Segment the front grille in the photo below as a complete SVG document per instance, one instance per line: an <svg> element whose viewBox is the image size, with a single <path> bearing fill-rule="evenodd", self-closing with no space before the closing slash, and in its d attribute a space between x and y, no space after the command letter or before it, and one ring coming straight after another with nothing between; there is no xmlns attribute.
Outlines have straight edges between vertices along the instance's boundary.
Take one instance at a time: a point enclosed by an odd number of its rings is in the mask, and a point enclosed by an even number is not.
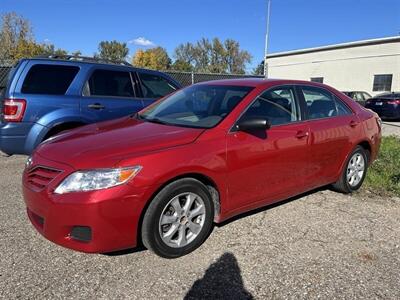
<svg viewBox="0 0 400 300"><path fill-rule="evenodd" d="M41 190L45 188L56 176L62 172L62 171L55 169L50 168L41 166L37 166L32 169L33 170L28 171L27 177L27 181L30 186L34 189L37 190Z"/></svg>

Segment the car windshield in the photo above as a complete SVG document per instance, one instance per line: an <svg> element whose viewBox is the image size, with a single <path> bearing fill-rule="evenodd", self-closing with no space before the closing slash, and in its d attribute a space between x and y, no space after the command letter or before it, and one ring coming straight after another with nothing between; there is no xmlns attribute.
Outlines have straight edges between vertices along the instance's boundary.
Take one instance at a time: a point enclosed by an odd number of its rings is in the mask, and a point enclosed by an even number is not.
<svg viewBox="0 0 400 300"><path fill-rule="evenodd" d="M234 108L254 87L238 86L212 85L194 85L179 91L169 96L137 115L139 119L163 124L189 127L200 128L211 128L215 126L225 118Z"/></svg>

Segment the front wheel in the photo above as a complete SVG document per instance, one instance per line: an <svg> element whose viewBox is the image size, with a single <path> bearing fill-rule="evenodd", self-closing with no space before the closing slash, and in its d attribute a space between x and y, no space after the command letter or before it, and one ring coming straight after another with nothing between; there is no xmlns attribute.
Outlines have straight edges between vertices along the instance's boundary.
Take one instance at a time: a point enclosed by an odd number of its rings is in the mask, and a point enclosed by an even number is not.
<svg viewBox="0 0 400 300"><path fill-rule="evenodd" d="M176 258L188 254L200 246L206 239L212 228L214 213L214 209L211 196L206 186L196 179L188 178L175 181L168 185L159 192L151 202L143 218L142 231L142 240L144 245L150 250L162 257L169 258Z"/></svg>
<svg viewBox="0 0 400 300"><path fill-rule="evenodd" d="M350 155L343 170L340 178L337 182L333 184L333 188L338 191L344 193L350 193L359 189L364 181L367 172L368 164L368 160L369 154L362 146L357 146Z"/></svg>

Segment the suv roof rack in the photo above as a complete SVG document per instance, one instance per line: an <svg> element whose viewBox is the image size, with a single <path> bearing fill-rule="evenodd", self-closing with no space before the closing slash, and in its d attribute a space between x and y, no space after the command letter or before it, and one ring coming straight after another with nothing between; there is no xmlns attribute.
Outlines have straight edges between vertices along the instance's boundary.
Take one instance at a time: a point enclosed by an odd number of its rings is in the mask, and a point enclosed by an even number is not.
<svg viewBox="0 0 400 300"><path fill-rule="evenodd" d="M78 61L84 62L99 63L114 64L128 66L132 66L131 64L125 61L119 61L106 59L95 57L80 56L68 55L43 55L39 56L35 56L34 58L42 58L59 60Z"/></svg>

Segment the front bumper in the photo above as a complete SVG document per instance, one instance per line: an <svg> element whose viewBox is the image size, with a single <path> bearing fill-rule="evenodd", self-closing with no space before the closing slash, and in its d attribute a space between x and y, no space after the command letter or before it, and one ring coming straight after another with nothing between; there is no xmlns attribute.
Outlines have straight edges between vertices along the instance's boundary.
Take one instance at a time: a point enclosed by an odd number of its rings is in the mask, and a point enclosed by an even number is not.
<svg viewBox="0 0 400 300"><path fill-rule="evenodd" d="M44 189L40 191L31 188L27 180L27 172L24 172L23 181L23 194L29 218L35 228L47 239L61 246L79 251L91 253L102 253L135 247L137 243L137 236L139 220L146 201L146 189L139 190L127 184L105 190L89 192L70 193L59 195L53 193L55 187L73 170L67 166L61 166L52 162L51 167L66 170L56 178ZM91 239L87 241L77 240L71 233L76 226L91 228Z"/></svg>

